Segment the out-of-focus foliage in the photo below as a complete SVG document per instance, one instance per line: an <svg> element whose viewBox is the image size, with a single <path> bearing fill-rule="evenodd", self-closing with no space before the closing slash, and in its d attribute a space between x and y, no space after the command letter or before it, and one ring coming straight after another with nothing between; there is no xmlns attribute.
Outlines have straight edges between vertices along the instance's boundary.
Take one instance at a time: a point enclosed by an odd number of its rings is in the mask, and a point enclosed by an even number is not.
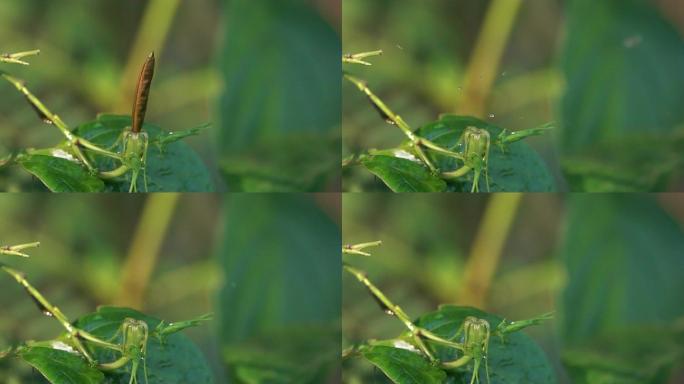
<svg viewBox="0 0 684 384"><path fill-rule="evenodd" d="M525 330L542 348L551 362L560 383L577 382L594 384L614 382L675 383L683 377L672 370L683 363L682 312L684 296L679 286L684 269L680 257L684 232L684 200L678 195L642 195L634 197L616 195L572 197L568 203L560 195L526 195L522 200L510 234L486 233L491 238L505 236L506 241L487 294L486 310L513 320L555 309L554 321ZM350 243L382 239L382 246L372 249L372 256L349 259L414 319L433 311L441 304L461 304L464 267L480 224L488 199L480 196L411 195L389 196L347 194L343 198L343 242ZM344 276L343 281L343 346L348 347L372 339L391 339L405 330L395 317L385 315L365 289L355 279ZM383 374L363 360L351 358L343 363L344 382L387 382Z"/></svg>
<svg viewBox="0 0 684 384"><path fill-rule="evenodd" d="M556 141L543 136L528 141L549 167L559 189L586 191L658 191L682 189L682 128L684 120L680 106L684 99L682 65L684 24L682 3L673 1L611 0L597 6L590 0L523 1L506 45L482 118L511 131L528 128L550 121L557 122ZM373 67L353 67L354 74L367 81L370 87L414 128L434 120L440 113L456 113L464 90L464 78L489 5L497 2L412 1L348 0L343 6L343 53L352 53L382 49L385 55L371 59ZM353 86L343 83L343 156L394 146L403 139L400 131L384 123ZM387 190L373 175L361 167L349 166L343 172L344 190ZM471 77L478 78L476 67Z"/></svg>
<svg viewBox="0 0 684 384"><path fill-rule="evenodd" d="M220 103L222 128L219 138L222 168L233 190L262 191L294 190L299 191L320 191L337 182L341 162L339 128L341 99L339 77L341 66L339 58L340 42L338 32L305 0L271 0L267 1L233 0L226 5L227 25L220 61L226 88Z"/></svg>
<svg viewBox="0 0 684 384"><path fill-rule="evenodd" d="M339 322L340 316L340 263L338 254L330 250L341 245L339 227L309 197L288 195L242 195L232 197L226 207L227 219L219 258L226 275L226 281L220 293L220 330L224 355L231 368L231 375L238 383L321 383L337 371L340 346Z"/></svg>
<svg viewBox="0 0 684 384"><path fill-rule="evenodd" d="M566 355L577 380L593 383L589 378L599 376L617 381L661 383L674 365L684 357L684 282L681 277L684 270L684 234L681 226L650 197L643 195L618 195L614 196L594 195L578 195L571 198L567 228L561 254L567 269L568 284L562 295L562 321L560 331L564 344L571 348ZM634 361L636 354L640 355L636 367ZM593 358L586 357L588 352Z"/></svg>
<svg viewBox="0 0 684 384"><path fill-rule="evenodd" d="M561 143L571 189L581 191L667 190L671 174L684 164L684 141L681 128L684 123L684 74L684 40L681 33L670 24L652 2L643 0L612 0L597 2L590 0L570 0L567 6L567 25L561 65L567 84L561 103L561 120L564 126Z"/></svg>
<svg viewBox="0 0 684 384"><path fill-rule="evenodd" d="M328 216L339 209L334 200L315 199L313 195L293 196L226 196L225 210L220 196L189 194L179 198L148 281L134 281L129 284L144 284L143 311L151 316L171 321L191 319L202 313L214 312L218 318L182 332L197 344L210 365L216 383L242 383L238 380L228 381L229 359L238 359L252 381L260 377L265 380L277 371L277 377L286 377L285 372L328 381L334 377L336 360L339 355L340 276L339 271L339 224ZM134 253L130 243L140 232L156 234L157 228L140 226L140 215L150 207L142 196L61 195L44 199L44 195L8 195L0 198L0 232L4 233L3 243L41 240L41 247L32 251L30 259L2 257L0 261L26 273L32 284L72 320L93 312L98 305L122 303L131 287L122 287L124 269L139 267L127 263ZM17 282L4 274L0 278L0 305L3 309L0 319L0 377L12 383L40 383L40 375L18 359L2 356L7 348L28 340L50 340L64 332L54 319L44 316ZM151 226L164 225L158 221L168 213L156 212ZM146 250L142 258L152 257ZM272 343L280 339L277 349Z"/></svg>

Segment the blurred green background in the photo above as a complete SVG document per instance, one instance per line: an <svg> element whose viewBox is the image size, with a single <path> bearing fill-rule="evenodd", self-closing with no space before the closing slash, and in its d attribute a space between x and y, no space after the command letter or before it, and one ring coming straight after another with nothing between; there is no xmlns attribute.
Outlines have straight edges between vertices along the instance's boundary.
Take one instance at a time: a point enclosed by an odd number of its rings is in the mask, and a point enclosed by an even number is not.
<svg viewBox="0 0 684 384"><path fill-rule="evenodd" d="M400 196L381 194L345 194L343 199L342 230L345 245L382 239L381 247L371 249L372 257L344 256L345 261L367 272L369 278L413 318L434 310L441 304L473 305L511 320L527 318L550 311L555 311L554 319L540 326L528 328L525 332L541 345L555 368L561 383L679 383L683 379L684 347L684 260L684 196L675 194L647 195L578 194L566 196L559 194L494 194L489 196L404 194ZM396 318L384 314L363 286L352 276L345 274L343 278L343 347L369 340L393 338L405 330ZM348 383L388 382L379 370L360 358L351 358L343 364L343 382ZM680 373L669 375L671 368ZM597 380L601 373L606 381Z"/></svg>
<svg viewBox="0 0 684 384"><path fill-rule="evenodd" d="M188 140L212 171L218 190L305 191L339 190L339 80L339 0L271 0L267 1L231 0L70 1L29 0L25 1L5 1L0 4L0 54L40 48L41 56L29 58L31 65L27 67L3 63L0 69L26 81L30 89L71 127L94 119L100 112L129 114L139 69L151 50L157 53L157 69L151 92L146 121L170 131L191 128L211 122L211 128ZM0 86L0 157L27 147L39 148L55 144L62 139L58 130L42 124L20 94L8 83ZM32 187L30 176L14 167L0 170L0 190L26 190Z"/></svg>
<svg viewBox="0 0 684 384"><path fill-rule="evenodd" d="M136 307L153 316L170 321L190 319L207 312L215 312L215 320L184 332L201 348L213 368L216 383L241 383L278 373L279 377L294 382L335 382L338 374L340 299L340 264L339 197L332 195L239 195L222 197L214 194L155 194L148 198L138 197L53 196L47 200L42 193L0 197L2 246L41 240L41 247L31 251L29 260L5 256L0 261L26 273L29 281L72 320L94 311L98 305L111 304ZM0 278L0 350L27 340L45 340L59 335L62 330L57 322L41 314L22 288L9 275ZM0 380L4 383L42 383L39 375L26 364L11 356L0 360ZM316 357L305 364L300 361L313 353Z"/></svg>
<svg viewBox="0 0 684 384"><path fill-rule="evenodd" d="M684 101L684 4L675 0L610 0L598 2L592 0L470 1L432 0L428 1L346 0L343 6L343 53L355 53L383 49L383 56L370 58L373 66L345 65L344 69L360 78L414 129L436 120L439 114L452 113L473 115L509 130L532 128L553 121L559 129L550 134L525 140L541 154L557 180L558 190L595 191L666 191L683 189L681 167L684 148L684 113L681 106ZM365 97L351 84L343 83L343 157L376 149L394 148L406 139L400 130L383 123ZM382 183L361 167L348 167L343 174L345 191L385 190Z"/></svg>

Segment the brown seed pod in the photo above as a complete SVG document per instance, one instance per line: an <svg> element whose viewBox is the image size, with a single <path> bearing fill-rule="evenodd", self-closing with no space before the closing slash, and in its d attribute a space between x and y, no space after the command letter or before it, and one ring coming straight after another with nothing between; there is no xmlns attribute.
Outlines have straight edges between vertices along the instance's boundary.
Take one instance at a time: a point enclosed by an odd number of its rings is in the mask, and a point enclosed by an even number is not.
<svg viewBox="0 0 684 384"><path fill-rule="evenodd" d="M152 52L146 60L142 68L138 79L133 106L131 131L134 133L138 133L141 131L145 116L151 83L154 75L155 59L154 52Z"/></svg>

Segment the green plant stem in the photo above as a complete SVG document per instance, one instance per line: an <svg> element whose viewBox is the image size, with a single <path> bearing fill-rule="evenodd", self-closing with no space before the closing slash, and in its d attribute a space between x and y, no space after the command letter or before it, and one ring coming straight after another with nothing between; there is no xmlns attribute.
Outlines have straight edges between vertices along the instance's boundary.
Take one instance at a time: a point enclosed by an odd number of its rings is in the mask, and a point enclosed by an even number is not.
<svg viewBox="0 0 684 384"><path fill-rule="evenodd" d="M488 7L487 13L465 73L463 87L457 110L458 114L470 115L482 117L485 113L485 105L493 83L497 76L499 64L505 47L516 17L522 2L521 0L493 0Z"/></svg>
<svg viewBox="0 0 684 384"><path fill-rule="evenodd" d="M162 49L171 27L172 23L180 4L180 0L152 0L149 1L144 14L131 49L128 55L128 59L124 70L122 74L122 83L118 101L114 109L116 111L128 113L133 103L131 96L134 92L137 78L138 64L143 58L148 56L149 52L155 51L161 57Z"/></svg>
<svg viewBox="0 0 684 384"><path fill-rule="evenodd" d="M180 195L176 193L165 193L163 194L149 194L142 213L126 259L122 268L121 283L121 290L116 301L121 305L138 309L143 307L144 294L149 283L150 278L157 261L162 241L168 229Z"/></svg>
<svg viewBox="0 0 684 384"><path fill-rule="evenodd" d="M522 197L521 193L491 194L483 216L482 220L471 249L470 255L465 266L458 302L464 305L470 305L480 308L484 308L491 281L497 267L505 241L509 233Z"/></svg>
<svg viewBox="0 0 684 384"><path fill-rule="evenodd" d="M27 99L40 115L43 118L55 125L65 137L70 149L76 156L90 171L94 171L94 167L90 163L79 148L79 138L74 135L66 124L61 119L58 115L54 114L34 95L28 90L23 81L3 73L2 77L15 86Z"/></svg>
<svg viewBox="0 0 684 384"><path fill-rule="evenodd" d="M33 50L29 51L25 51L11 54L0 54L0 62L11 63L29 66L29 63L21 59L28 56L34 56L40 54L40 50Z"/></svg>

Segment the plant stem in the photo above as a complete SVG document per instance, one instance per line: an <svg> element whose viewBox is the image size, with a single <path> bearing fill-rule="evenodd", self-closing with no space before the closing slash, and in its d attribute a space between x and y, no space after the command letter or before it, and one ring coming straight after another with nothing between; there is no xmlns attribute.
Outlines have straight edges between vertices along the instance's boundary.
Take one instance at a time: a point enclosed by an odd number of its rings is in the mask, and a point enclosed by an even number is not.
<svg viewBox="0 0 684 384"><path fill-rule="evenodd" d="M470 255L464 268L463 281L458 302L462 305L470 305L480 308L484 308L491 281L498 264L505 241L509 233L522 197L521 193L500 193L491 195L471 249Z"/></svg>
<svg viewBox="0 0 684 384"><path fill-rule="evenodd" d="M19 64L29 66L29 63L20 59L29 56L34 56L40 54L40 50L30 50L32 51L27 51L10 54L0 54L0 62Z"/></svg>
<svg viewBox="0 0 684 384"><path fill-rule="evenodd" d="M180 195L176 193L165 193L163 194L150 194L146 201L122 271L121 280L121 290L117 299L118 304L138 309L143 307L144 295L147 288L153 270L157 261L162 241L168 229Z"/></svg>
<svg viewBox="0 0 684 384"><path fill-rule="evenodd" d="M458 114L471 115L482 117L485 113L485 105L493 83L497 75L500 61L507 41L522 2L521 0L493 0L489 5L482 28L476 43L464 77L463 91L459 100L457 110Z"/></svg>
<svg viewBox="0 0 684 384"><path fill-rule="evenodd" d="M114 110L123 113L128 113L133 102L130 96L134 94L135 83L137 79L138 63L152 51L156 51L160 57L162 49L169 32L171 26L180 4L180 0L153 0L149 1L131 49L128 55L128 59L124 70L122 74L122 84L118 101Z"/></svg>

